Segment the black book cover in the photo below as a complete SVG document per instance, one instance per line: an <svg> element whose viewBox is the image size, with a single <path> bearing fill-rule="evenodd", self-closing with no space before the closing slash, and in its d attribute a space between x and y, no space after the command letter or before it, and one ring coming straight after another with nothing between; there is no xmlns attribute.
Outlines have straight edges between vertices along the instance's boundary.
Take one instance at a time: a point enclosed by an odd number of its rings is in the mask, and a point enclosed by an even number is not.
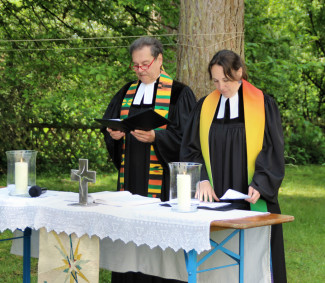
<svg viewBox="0 0 325 283"><path fill-rule="evenodd" d="M150 108L150 109L145 110L127 118L123 120L117 119L99 119L95 118L95 122L96 121L100 123L107 128L112 128L110 129L126 132L137 129L142 130L148 131L159 127L168 124L170 121L159 114Z"/></svg>

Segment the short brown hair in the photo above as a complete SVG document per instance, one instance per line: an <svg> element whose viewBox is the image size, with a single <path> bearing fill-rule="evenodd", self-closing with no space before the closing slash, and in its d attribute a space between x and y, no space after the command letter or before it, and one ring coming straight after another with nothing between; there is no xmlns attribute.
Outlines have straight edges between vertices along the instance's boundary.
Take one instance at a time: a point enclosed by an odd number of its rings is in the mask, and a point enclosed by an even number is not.
<svg viewBox="0 0 325 283"><path fill-rule="evenodd" d="M239 78L235 78L233 74L233 71L238 71L241 67L242 69L242 78L239 79L243 79L247 80L248 77L245 64L241 57L236 53L230 50L221 50L216 53L211 60L208 67L208 71L210 76L210 79L212 79L212 75L211 70L214 65L218 65L222 67L224 72L224 74L228 79L232 80L236 80Z"/></svg>

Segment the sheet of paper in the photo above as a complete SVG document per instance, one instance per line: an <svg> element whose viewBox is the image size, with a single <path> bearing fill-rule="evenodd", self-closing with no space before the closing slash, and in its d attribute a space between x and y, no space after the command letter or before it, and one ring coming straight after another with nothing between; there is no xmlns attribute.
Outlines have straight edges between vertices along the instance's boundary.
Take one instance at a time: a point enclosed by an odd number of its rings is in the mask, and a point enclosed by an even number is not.
<svg viewBox="0 0 325 283"><path fill-rule="evenodd" d="M244 199L251 198L248 195L241 193L232 189L228 189L224 195L219 199L224 200L229 200Z"/></svg>
<svg viewBox="0 0 325 283"><path fill-rule="evenodd" d="M135 194L131 194L130 192L126 191L122 191L114 192L106 191L104 192L93 193L88 196L92 199L93 203L115 206L134 206L161 202L162 201L158 198L154 198L146 197Z"/></svg>

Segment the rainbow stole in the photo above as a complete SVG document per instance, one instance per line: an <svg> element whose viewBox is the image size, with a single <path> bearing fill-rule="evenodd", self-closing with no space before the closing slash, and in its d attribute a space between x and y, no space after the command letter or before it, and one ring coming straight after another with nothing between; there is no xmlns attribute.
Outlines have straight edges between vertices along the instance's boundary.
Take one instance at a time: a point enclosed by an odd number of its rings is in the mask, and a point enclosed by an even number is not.
<svg viewBox="0 0 325 283"><path fill-rule="evenodd" d="M251 183L255 169L255 163L257 156L261 150L263 145L265 122L265 114L264 97L263 92L252 85L245 80L242 80L243 88L244 115L245 121L246 142L247 158L248 182L249 185ZM202 153L209 178L211 184L213 187L213 182L210 159L209 146L209 134L210 128L220 97L220 92L216 90L207 96L203 103L200 116L200 140ZM267 211L266 201L259 199L256 204L251 204L251 210L258 211Z"/></svg>
<svg viewBox="0 0 325 283"><path fill-rule="evenodd" d="M160 75L157 91L154 111L166 118L168 118L171 92L173 81L169 75L163 71L162 71ZM149 182L148 180L148 197L155 197L159 198L161 194L162 183L163 177L163 168L157 157L155 153L154 147L152 144L150 147ZM131 106L136 92L137 86L139 82L131 84L123 100L120 115L120 119L124 119L128 117L130 106ZM121 165L119 175L120 190L125 190L124 182L125 164L125 136L123 139ZM166 129L167 125L154 129L157 131Z"/></svg>

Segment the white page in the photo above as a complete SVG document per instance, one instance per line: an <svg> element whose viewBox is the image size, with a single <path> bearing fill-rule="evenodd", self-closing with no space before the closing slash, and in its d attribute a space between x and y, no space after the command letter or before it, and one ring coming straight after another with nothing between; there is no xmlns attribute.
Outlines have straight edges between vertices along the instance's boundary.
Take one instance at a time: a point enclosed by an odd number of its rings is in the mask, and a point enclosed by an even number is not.
<svg viewBox="0 0 325 283"><path fill-rule="evenodd" d="M161 202L162 201L158 198L145 197L140 195L134 194L132 194L128 191L120 191L114 192L107 191L103 192L93 193L88 196L93 200L91 201L98 204L102 204L114 206L134 206L148 204Z"/></svg>
<svg viewBox="0 0 325 283"><path fill-rule="evenodd" d="M228 189L224 195L219 199L224 200L231 200L240 199L244 199L251 198L248 195L241 193L232 189Z"/></svg>

